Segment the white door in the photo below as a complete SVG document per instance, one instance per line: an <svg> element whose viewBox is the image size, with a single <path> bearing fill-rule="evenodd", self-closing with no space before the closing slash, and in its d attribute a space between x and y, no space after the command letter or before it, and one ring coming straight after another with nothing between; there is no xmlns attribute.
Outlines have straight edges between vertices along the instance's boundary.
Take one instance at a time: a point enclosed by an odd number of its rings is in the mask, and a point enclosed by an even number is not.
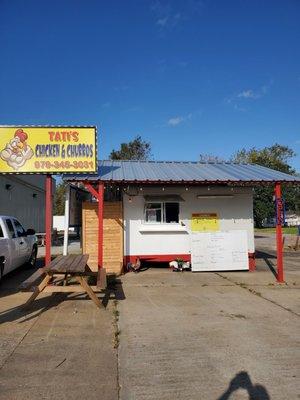
<svg viewBox="0 0 300 400"><path fill-rule="evenodd" d="M15 219L13 219L13 221L17 237L19 240L18 244L19 246L19 250L20 260L21 264L27 262L30 256L31 252L29 239L27 237L25 229L23 227L19 221Z"/></svg>
<svg viewBox="0 0 300 400"><path fill-rule="evenodd" d="M22 263L19 251L19 243L20 239L17 237L15 229L11 219L9 218L5 218L5 222L9 236L8 240L8 244L10 256L10 264L5 266L5 271L6 273L20 266Z"/></svg>

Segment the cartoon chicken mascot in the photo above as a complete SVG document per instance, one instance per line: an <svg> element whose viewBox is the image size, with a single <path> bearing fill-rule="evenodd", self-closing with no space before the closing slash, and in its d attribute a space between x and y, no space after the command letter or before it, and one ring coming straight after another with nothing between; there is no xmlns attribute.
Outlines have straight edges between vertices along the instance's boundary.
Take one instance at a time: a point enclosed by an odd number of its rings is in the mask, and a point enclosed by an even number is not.
<svg viewBox="0 0 300 400"><path fill-rule="evenodd" d="M0 156L2 160L6 161L8 165L18 172L19 167L20 169L33 155L33 151L26 141L27 141L28 137L27 133L22 130L24 129L17 129L14 136L2 151L1 150Z"/></svg>

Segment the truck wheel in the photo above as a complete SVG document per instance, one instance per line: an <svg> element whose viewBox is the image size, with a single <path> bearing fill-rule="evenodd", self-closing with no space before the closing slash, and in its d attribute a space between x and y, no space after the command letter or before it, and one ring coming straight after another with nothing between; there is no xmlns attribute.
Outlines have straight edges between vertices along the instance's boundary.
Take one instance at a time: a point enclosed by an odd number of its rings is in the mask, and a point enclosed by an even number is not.
<svg viewBox="0 0 300 400"><path fill-rule="evenodd" d="M35 245L32 250L32 251L29 261L27 263L28 267L33 268L31 267L35 267L36 262L37 258L37 248Z"/></svg>

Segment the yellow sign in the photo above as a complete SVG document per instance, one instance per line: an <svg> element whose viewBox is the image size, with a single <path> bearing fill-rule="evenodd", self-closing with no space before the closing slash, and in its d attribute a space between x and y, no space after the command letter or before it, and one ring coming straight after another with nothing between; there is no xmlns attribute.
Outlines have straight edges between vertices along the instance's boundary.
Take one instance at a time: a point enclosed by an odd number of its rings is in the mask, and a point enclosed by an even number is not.
<svg viewBox="0 0 300 400"><path fill-rule="evenodd" d="M192 214L191 225L191 230L195 232L218 231L220 230L219 223L219 219L217 213L194 213Z"/></svg>
<svg viewBox="0 0 300 400"><path fill-rule="evenodd" d="M49 173L53 174L68 173L96 172L97 168L96 162L97 158L96 127L54 127L9 126L7 127L0 127L0 173Z"/></svg>

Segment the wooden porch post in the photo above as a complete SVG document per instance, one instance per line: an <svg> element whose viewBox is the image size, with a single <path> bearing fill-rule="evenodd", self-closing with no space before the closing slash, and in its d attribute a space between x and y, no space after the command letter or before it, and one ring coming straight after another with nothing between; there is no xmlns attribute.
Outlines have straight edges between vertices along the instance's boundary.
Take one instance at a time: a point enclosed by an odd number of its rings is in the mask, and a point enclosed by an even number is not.
<svg viewBox="0 0 300 400"><path fill-rule="evenodd" d="M98 269L103 268L103 217L104 197L104 184L101 182L99 182L98 189Z"/></svg>

